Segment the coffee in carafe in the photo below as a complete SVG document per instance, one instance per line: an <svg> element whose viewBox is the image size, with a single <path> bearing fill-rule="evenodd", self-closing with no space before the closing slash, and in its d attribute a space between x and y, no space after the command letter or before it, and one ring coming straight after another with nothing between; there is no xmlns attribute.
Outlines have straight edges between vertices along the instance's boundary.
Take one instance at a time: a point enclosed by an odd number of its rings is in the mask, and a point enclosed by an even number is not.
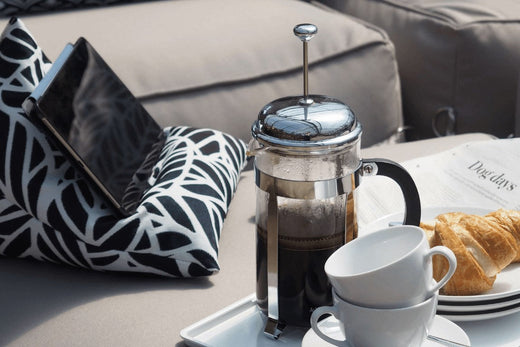
<svg viewBox="0 0 520 347"><path fill-rule="evenodd" d="M357 227L354 216L354 202L352 194L321 200L311 200L279 198L278 217L278 277L282 280L278 280L278 307L285 321L292 325L305 326L309 325L309 316L313 309L324 303L331 303L330 284L322 268L328 257L343 244L357 236ZM259 211L257 222L257 296L258 303L263 312L267 315L267 260L267 211ZM258 194L258 198L262 199L263 192ZM344 210L347 205L347 214Z"/></svg>
<svg viewBox="0 0 520 347"><path fill-rule="evenodd" d="M313 24L302 24L294 27L294 33L303 41L304 71L304 96L280 98L266 105L260 112L252 127L252 139L249 146L249 154L255 156L256 210L257 235L256 244L257 303L266 318L265 333L277 339L286 325L310 327L310 315L316 307L330 305L332 301L331 288L324 270L324 263L334 251L357 236L356 201L356 189L362 176L373 175L383 175L394 179L401 187L405 200L406 210L404 223L418 225L420 220L420 203L416 187L410 175L398 164L384 159L362 160L360 156L361 125L349 107L335 99L320 95L308 95L307 43L318 31Z"/></svg>

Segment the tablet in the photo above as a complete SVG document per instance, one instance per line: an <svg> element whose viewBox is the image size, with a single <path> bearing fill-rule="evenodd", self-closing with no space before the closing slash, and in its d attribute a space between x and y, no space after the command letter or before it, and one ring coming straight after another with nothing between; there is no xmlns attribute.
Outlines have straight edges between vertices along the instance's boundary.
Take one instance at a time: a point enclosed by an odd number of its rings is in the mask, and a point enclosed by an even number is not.
<svg viewBox="0 0 520 347"><path fill-rule="evenodd" d="M74 45L68 44L34 91L25 101L22 107L32 121L44 131L48 138L63 151L80 171L119 213L125 216L134 213L145 191L149 188L148 179L164 144L165 133L85 38L79 38Z"/></svg>

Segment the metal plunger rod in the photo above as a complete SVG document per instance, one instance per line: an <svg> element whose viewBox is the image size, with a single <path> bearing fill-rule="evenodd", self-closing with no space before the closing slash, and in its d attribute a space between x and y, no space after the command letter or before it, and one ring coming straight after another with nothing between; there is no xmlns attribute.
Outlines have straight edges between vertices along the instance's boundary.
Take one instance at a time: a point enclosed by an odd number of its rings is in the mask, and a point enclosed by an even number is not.
<svg viewBox="0 0 520 347"><path fill-rule="evenodd" d="M306 104L310 104L314 101L309 98L308 67L308 43L314 36L318 30L316 26L312 24L300 24L295 26L293 30L294 34L303 42L303 89L303 98L300 102Z"/></svg>
<svg viewBox="0 0 520 347"><path fill-rule="evenodd" d="M303 41L303 75L304 73L303 80L303 87L304 91L303 95L305 100L308 100L309 91L308 84L308 43L307 41Z"/></svg>

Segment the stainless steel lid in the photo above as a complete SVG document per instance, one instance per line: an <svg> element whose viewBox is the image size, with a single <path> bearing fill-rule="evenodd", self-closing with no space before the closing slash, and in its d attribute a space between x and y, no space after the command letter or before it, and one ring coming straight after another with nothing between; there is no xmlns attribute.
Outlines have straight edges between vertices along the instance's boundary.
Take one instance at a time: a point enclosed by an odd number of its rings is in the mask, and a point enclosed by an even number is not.
<svg viewBox="0 0 520 347"><path fill-rule="evenodd" d="M302 97L287 97L276 100L268 104L260 111L257 121L252 124L252 136L262 144L267 146L313 148L334 147L346 145L357 141L362 132L362 127L349 107L335 99L319 95L310 95L311 103L302 102Z"/></svg>
<svg viewBox="0 0 520 347"><path fill-rule="evenodd" d="M303 43L303 96L295 97L287 97L275 100L263 107L252 127L252 135L262 146L271 146L310 150L341 147L357 141L362 133L362 127L349 107L340 101L335 99L320 95L308 95L308 42L317 32L316 26L309 24L299 24L294 29L294 33Z"/></svg>

